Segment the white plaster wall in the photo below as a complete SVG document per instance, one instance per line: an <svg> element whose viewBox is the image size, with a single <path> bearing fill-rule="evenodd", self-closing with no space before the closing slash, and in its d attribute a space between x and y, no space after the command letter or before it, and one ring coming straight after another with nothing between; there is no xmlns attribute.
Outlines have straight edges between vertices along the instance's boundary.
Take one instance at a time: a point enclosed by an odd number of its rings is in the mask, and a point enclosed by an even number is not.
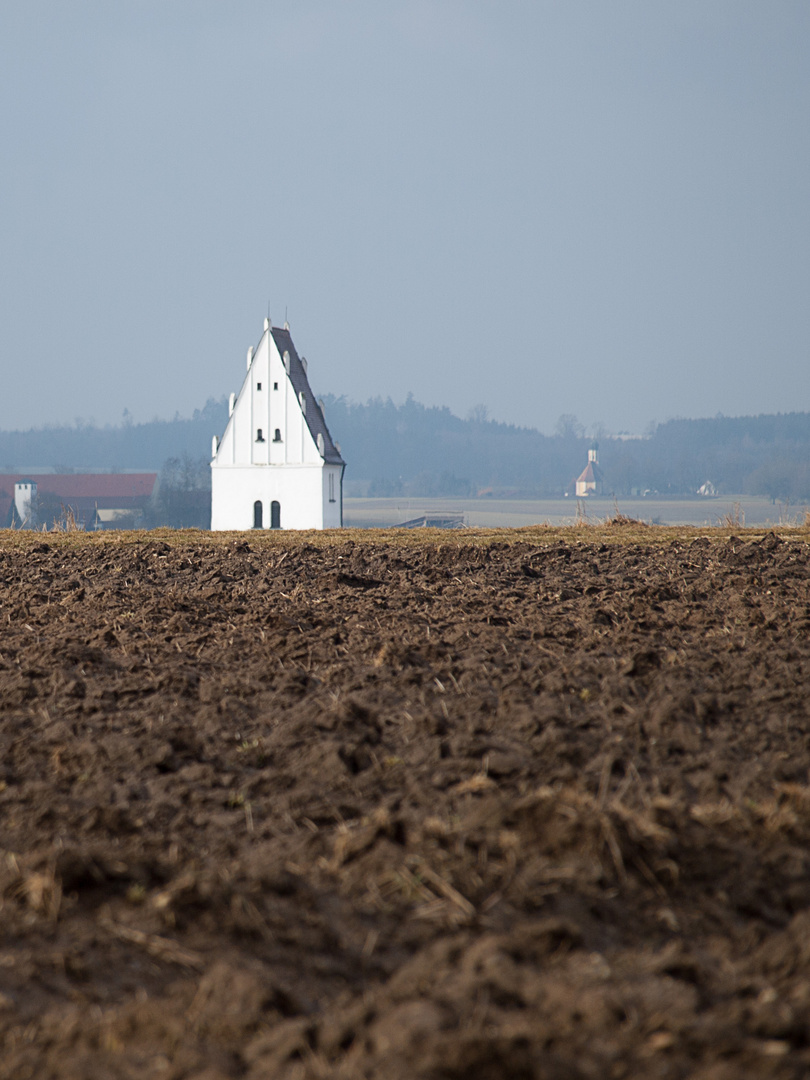
<svg viewBox="0 0 810 1080"><path fill-rule="evenodd" d="M270 332L266 330L252 358L221 441L212 463L212 530L253 529L253 505L258 499L263 504L263 528L270 527L270 503L275 500L281 504L281 529L337 528L341 526L342 493L341 488L342 466L326 465L311 434L281 355ZM317 409L317 403L313 400L306 402L306 409ZM259 428L262 433L263 441L256 441ZM280 441L274 439L276 428L280 434ZM333 489L334 501L329 500Z"/></svg>
<svg viewBox="0 0 810 1080"><path fill-rule="evenodd" d="M323 467L304 465L279 467L271 466L231 466L214 463L212 467L212 530L244 530L253 528L254 502L260 500L263 505L263 528L270 528L270 503L275 500L281 504L281 529L321 529L325 527L323 507ZM334 527L339 525L339 518Z"/></svg>
<svg viewBox="0 0 810 1080"><path fill-rule="evenodd" d="M224 464L319 464L322 460L311 434L280 354L270 333L266 330L260 342L236 399L234 409L222 438L217 458ZM317 408L315 401L307 401L307 409ZM275 429L280 431L280 441L274 441ZM257 441L258 430L262 431L263 441Z"/></svg>
<svg viewBox="0 0 810 1080"><path fill-rule="evenodd" d="M269 442L273 435L268 430L269 424L268 389L269 359L267 347L267 333L261 341L253 362L247 374L243 390L246 399L245 420L248 432L253 434L250 440L251 461L260 464L268 464L270 459L269 452ZM261 429L265 441L260 443L256 442L256 432Z"/></svg>
<svg viewBox="0 0 810 1080"><path fill-rule="evenodd" d="M342 497L341 482L342 466L325 465L322 471L323 528L339 528L342 524ZM329 480L330 474L333 479L331 488L334 492L334 502L330 502L330 485Z"/></svg>
<svg viewBox="0 0 810 1080"><path fill-rule="evenodd" d="M15 482L14 494L15 508L21 520L26 521L28 525L32 525L36 524L32 512L32 501L36 495L37 487L36 482L25 483Z"/></svg>

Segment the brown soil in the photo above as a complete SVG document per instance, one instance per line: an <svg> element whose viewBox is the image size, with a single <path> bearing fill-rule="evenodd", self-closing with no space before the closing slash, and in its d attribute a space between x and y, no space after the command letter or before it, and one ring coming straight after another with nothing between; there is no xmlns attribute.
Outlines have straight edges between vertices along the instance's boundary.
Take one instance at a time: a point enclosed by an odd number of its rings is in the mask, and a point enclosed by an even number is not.
<svg viewBox="0 0 810 1080"><path fill-rule="evenodd" d="M810 1071L810 550L805 535L626 540L614 527L573 538L545 529L511 535L281 537L7 535L0 543L0 898L0 1078L378 1078L410 1080L805 1077Z"/></svg>

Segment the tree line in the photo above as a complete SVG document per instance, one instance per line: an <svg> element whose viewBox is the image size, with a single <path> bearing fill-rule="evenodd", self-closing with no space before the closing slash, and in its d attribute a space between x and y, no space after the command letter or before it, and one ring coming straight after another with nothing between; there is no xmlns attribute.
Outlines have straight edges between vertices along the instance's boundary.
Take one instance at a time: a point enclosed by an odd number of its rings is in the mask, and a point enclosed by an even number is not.
<svg viewBox="0 0 810 1080"><path fill-rule="evenodd" d="M381 495L478 494L487 492L536 497L573 493L575 480L587 462L587 450L595 443L574 415L562 414L553 435L488 419L485 408L479 407L463 420L445 408L424 406L410 397L401 406L378 398L361 405L342 398L325 398L327 421L344 449L349 487L354 494ZM720 494L766 495L775 500L810 500L810 412L734 418L678 419L655 425L644 438L614 437L599 431L599 460L608 494L629 495L654 492L676 496L694 495L705 484Z"/></svg>
<svg viewBox="0 0 810 1080"><path fill-rule="evenodd" d="M573 492L575 479L585 466L592 441L574 415L561 415L553 435L489 419L484 405L461 419L445 407L424 406L410 395L403 404L376 398L360 404L329 394L324 399L326 421L347 462L346 491L349 495L461 496L494 495L541 497ZM732 418L676 419L654 426L644 438L622 438L600 433L598 445L606 492L619 496L652 492L675 496L691 495L707 483L718 494L749 494L796 502L810 499L810 412ZM227 422L227 399L210 400L190 418L133 423L128 417L118 426L69 425L0 433L2 472L46 466L61 472L140 470L160 473L158 492L150 514L150 524L207 525L210 511L210 451L212 434L221 434Z"/></svg>

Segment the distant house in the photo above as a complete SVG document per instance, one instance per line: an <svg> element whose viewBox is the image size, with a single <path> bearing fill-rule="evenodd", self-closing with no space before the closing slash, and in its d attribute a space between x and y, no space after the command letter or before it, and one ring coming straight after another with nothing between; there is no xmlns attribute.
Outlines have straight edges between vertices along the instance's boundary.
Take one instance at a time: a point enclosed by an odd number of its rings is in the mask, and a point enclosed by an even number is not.
<svg viewBox="0 0 810 1080"><path fill-rule="evenodd" d="M156 473L90 474L37 474L0 474L0 523L5 527L48 527L70 516L80 528L92 530L122 527L138 527L158 481Z"/></svg>
<svg viewBox="0 0 810 1080"><path fill-rule="evenodd" d="M221 440L214 438L212 449L212 530L283 529L322 529L342 526L342 491L345 463L326 426L322 404L315 399L308 380L306 360L297 353L287 325L281 330L265 320L263 334L256 348L248 349L246 377L238 394L231 395L229 420Z"/></svg>
<svg viewBox="0 0 810 1080"><path fill-rule="evenodd" d="M598 462L598 443L594 442L588 452L588 463L586 467L576 480L576 497L585 497L603 494L603 474Z"/></svg>

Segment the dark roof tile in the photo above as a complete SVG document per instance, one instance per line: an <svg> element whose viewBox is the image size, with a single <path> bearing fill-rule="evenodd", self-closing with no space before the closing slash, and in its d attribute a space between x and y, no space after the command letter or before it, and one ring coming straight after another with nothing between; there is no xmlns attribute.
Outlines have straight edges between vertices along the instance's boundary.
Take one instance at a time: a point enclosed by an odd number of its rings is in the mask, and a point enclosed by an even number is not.
<svg viewBox="0 0 810 1080"><path fill-rule="evenodd" d="M306 371L292 341L289 330L273 327L271 332L278 351L283 357L285 350L290 355L290 379L295 392L299 399L302 392L305 394L306 402L305 418L310 432L317 446L318 433L324 437L324 459L331 464L345 464L334 443L327 427L323 413L311 390Z"/></svg>

